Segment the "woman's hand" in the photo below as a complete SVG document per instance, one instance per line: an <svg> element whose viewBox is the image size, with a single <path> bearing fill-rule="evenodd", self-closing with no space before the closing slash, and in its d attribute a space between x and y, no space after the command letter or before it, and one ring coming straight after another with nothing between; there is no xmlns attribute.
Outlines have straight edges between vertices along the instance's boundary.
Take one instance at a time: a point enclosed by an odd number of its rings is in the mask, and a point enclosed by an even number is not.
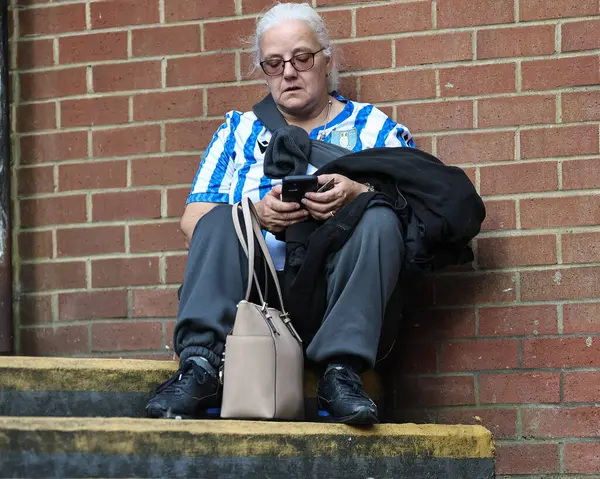
<svg viewBox="0 0 600 479"><path fill-rule="evenodd" d="M309 212L301 207L298 203L284 202L280 200L283 185L279 184L274 187L262 200L255 205L263 228L272 233L276 233L284 230L288 227L294 224L304 220L308 217Z"/></svg>
<svg viewBox="0 0 600 479"><path fill-rule="evenodd" d="M305 197L302 201L314 219L321 221L325 221L333 216L337 211L357 197L361 193L368 191L366 186L351 180L343 175L335 174L328 175L321 175L318 177L319 185L326 184L329 180L333 179L334 184L333 188L328 191L320 193L306 193Z"/></svg>

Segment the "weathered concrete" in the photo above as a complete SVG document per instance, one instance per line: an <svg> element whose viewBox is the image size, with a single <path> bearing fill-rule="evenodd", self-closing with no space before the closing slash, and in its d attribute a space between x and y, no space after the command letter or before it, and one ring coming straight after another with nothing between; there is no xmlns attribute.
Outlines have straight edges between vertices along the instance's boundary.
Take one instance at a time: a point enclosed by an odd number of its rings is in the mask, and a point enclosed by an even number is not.
<svg viewBox="0 0 600 479"><path fill-rule="evenodd" d="M493 477L493 444L490 432L479 426L397 425L382 425L370 428L353 428L348 426L299 423L232 421L176 421L132 419L16 418L0 418L0 477L246 477L252 475L259 477L314 478L352 478L356 477L399 478L457 478L480 479Z"/></svg>
<svg viewBox="0 0 600 479"><path fill-rule="evenodd" d="M172 375L179 365L176 361L161 361L139 360L15 357L0 357L0 416L13 416L143 417L145 405L158 385ZM318 377L308 370L305 375L305 396L308 419L317 419L316 394ZM376 374L370 373L363 376L365 386L371 397L377 401L382 397L380 381Z"/></svg>

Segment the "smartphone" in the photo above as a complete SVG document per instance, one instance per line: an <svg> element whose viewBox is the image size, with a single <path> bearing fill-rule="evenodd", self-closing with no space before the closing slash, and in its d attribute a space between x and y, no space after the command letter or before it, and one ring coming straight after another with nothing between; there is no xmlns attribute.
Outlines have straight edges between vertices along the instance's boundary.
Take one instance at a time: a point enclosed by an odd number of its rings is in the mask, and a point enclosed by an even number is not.
<svg viewBox="0 0 600 479"><path fill-rule="evenodd" d="M285 202L295 202L299 203L307 192L317 192L318 188L318 180L316 176L310 175L293 175L282 178L282 194L281 199Z"/></svg>
<svg viewBox="0 0 600 479"><path fill-rule="evenodd" d="M320 193L328 191L334 187L334 180L333 178L328 181L322 186L317 190L317 193Z"/></svg>

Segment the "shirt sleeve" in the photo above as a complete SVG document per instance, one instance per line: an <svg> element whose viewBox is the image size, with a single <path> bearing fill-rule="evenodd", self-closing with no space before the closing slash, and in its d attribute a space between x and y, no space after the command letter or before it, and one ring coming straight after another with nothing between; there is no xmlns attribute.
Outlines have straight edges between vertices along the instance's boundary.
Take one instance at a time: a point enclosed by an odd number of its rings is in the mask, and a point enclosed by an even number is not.
<svg viewBox="0 0 600 479"><path fill-rule="evenodd" d="M235 145L235 127L239 121L239 117L236 124L236 111L232 115L228 114L225 121L214 135L201 161L185 205L195 202L229 203L229 194L232 180L234 175Z"/></svg>
<svg viewBox="0 0 600 479"><path fill-rule="evenodd" d="M386 139L385 146L388 147L406 147L417 148L411 134L408 128L401 124L396 124L394 128L390 132Z"/></svg>

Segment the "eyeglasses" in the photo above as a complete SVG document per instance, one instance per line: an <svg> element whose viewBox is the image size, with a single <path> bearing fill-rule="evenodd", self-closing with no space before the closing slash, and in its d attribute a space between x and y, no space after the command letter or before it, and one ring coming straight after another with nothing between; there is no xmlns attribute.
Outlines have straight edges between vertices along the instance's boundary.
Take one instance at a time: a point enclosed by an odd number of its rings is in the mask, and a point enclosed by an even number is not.
<svg viewBox="0 0 600 479"><path fill-rule="evenodd" d="M277 76L282 75L285 69L285 64L289 62L294 68L298 72L310 70L314 65L314 56L327 48L325 47L315 52L303 52L295 55L288 60L284 60L281 58L272 58L259 63L265 74L269 76Z"/></svg>

